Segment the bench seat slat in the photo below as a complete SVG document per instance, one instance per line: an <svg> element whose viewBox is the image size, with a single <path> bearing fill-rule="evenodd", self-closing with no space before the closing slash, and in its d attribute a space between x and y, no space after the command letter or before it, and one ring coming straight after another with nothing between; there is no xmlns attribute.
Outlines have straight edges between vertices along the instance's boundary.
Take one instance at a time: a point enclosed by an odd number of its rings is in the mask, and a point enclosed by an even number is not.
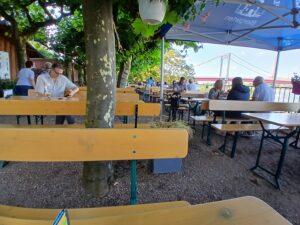
<svg viewBox="0 0 300 225"><path fill-rule="evenodd" d="M100 217L112 216L125 215L137 213L153 211L162 209L166 209L180 207L185 207L191 205L185 201L175 201L173 202L165 202L161 203L145 204L125 206L104 207L98 208L84 208L68 209L69 216L73 219L88 219ZM60 210L61 209L50 209L30 208L16 207L12 206L0 205L0 218L2 217L13 218L35 220L54 220Z"/></svg>
<svg viewBox="0 0 300 225"><path fill-rule="evenodd" d="M264 225L268 224L277 225L290 225L292 224L288 221L263 201L253 197L242 197L240 198L208 203L191 206L166 209L163 209L150 212L132 214L107 217L100 218L102 217L80 220L73 220L70 218L71 225L154 225L164 225L168 224L177 225L188 225L211 224L226 225L230 224L249 225ZM0 217L0 221L1 225L52 225L53 221L39 220L26 220Z"/></svg>
<svg viewBox="0 0 300 225"><path fill-rule="evenodd" d="M77 129L51 128L47 129L39 128L34 129L28 128L2 128L0 131L0 140L1 144L0 159L7 161L20 161L43 162L52 161L56 162L63 161L92 161L129 160L169 158L184 158L188 150L188 135L186 130L180 129L87 129ZM177 145L169 145L175 140Z"/></svg>

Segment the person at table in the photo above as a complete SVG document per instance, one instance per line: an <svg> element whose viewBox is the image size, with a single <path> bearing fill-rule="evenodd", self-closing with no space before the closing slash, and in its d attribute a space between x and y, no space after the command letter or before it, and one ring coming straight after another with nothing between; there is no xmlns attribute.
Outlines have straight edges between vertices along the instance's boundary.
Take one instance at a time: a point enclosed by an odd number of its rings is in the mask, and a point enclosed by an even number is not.
<svg viewBox="0 0 300 225"><path fill-rule="evenodd" d="M210 89L208 96L209 99L216 100L223 99L225 95L223 89L223 80L220 79L216 81L215 80L214 87Z"/></svg>
<svg viewBox="0 0 300 225"><path fill-rule="evenodd" d="M146 84L146 86L151 86L149 87L155 86L155 83L152 77L149 77L151 78L147 79Z"/></svg>
<svg viewBox="0 0 300 225"><path fill-rule="evenodd" d="M264 82L264 78L260 76L257 76L253 81L253 85L255 88L254 92L252 96L252 100L255 101L260 101L273 102L275 98L275 94L273 88L272 88Z"/></svg>
<svg viewBox="0 0 300 225"><path fill-rule="evenodd" d="M19 96L28 96L28 90L30 89L34 89L35 85L35 79L34 81L35 76L33 70L31 69L33 66L33 62L31 61L26 61L25 64L25 68L22 68L19 72L17 76L18 80L15 89L15 94Z"/></svg>
<svg viewBox="0 0 300 225"><path fill-rule="evenodd" d="M42 74L37 78L37 81L35 89L36 92L41 95L46 95L52 97L71 97L80 90L80 89L65 76L63 74L63 68L60 64L56 63L53 63L50 71ZM76 119L72 116L56 116L56 124L63 124L65 120L66 118L68 123L69 124L74 124Z"/></svg>
<svg viewBox="0 0 300 225"><path fill-rule="evenodd" d="M227 99L228 100L249 101L250 95L250 91L249 87L245 86L241 77L234 77L232 81L232 87L228 94ZM238 111L234 112L226 112L226 116L231 117L241 117L241 114L244 112Z"/></svg>
<svg viewBox="0 0 300 225"><path fill-rule="evenodd" d="M187 89L186 81L185 77L181 77L179 81L179 82L174 85L174 91L177 92L182 93L180 92L185 92Z"/></svg>
<svg viewBox="0 0 300 225"><path fill-rule="evenodd" d="M196 84L195 84L193 79L191 77L188 82L189 82L187 85L187 90L190 91L197 91L197 87Z"/></svg>

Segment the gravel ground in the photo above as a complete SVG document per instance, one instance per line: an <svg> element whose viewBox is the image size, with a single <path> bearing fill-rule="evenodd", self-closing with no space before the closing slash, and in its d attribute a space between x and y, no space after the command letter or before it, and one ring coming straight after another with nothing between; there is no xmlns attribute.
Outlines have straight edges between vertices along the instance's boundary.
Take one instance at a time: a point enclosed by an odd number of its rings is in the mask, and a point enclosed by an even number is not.
<svg viewBox="0 0 300 225"><path fill-rule="evenodd" d="M188 155L183 161L182 171L178 173L157 175L150 172L150 161L143 161L138 163L138 181L139 203L185 200L193 204L202 203L250 195L258 197L266 202L294 224L300 225L300 150L289 148L282 174L282 191L277 190L269 183L274 180L263 172L257 171L262 177L248 170L254 165L260 139L260 136L241 138L238 145L235 159L231 159L227 154L220 153L217 149L223 141L223 136L216 134L212 135L213 145L208 147L200 135L200 126L194 136L190 141ZM103 198L94 198L85 194L81 184L82 168L82 163L21 163L13 162L0 171L0 190L0 204L31 207L56 208L88 207L122 205L129 204L130 186L129 162L117 163L115 167L115 182L109 195ZM277 143L265 142L262 161L267 167L272 169L276 167L280 151ZM0 123L15 123L15 117L0 117ZM46 122L53 123L53 117L47 117ZM78 121L83 121L79 117Z"/></svg>

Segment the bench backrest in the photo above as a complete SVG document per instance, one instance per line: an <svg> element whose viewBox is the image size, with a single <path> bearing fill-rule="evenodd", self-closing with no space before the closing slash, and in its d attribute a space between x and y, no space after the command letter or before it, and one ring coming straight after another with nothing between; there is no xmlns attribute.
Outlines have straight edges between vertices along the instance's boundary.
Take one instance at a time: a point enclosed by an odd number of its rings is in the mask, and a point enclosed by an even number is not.
<svg viewBox="0 0 300 225"><path fill-rule="evenodd" d="M139 95L136 93L135 92L133 88L133 92L131 89L127 91L121 91L123 90L117 91L116 96L117 101L138 101L139 99ZM82 88L84 89L78 91L75 95L74 97L76 97L80 98L85 99L87 95L87 93L86 89ZM28 96L33 97L37 96L37 95L34 89L29 89L28 92Z"/></svg>
<svg viewBox="0 0 300 225"><path fill-rule="evenodd" d="M181 93L181 97L185 97L198 98L205 98L205 94L202 94L198 92L183 92L185 93Z"/></svg>
<svg viewBox="0 0 300 225"><path fill-rule="evenodd" d="M276 111L293 112L297 112L300 108L300 103L284 103L272 102L250 101L242 101L222 100L210 100L209 103L209 109L213 111L235 111L256 112L261 112Z"/></svg>
<svg viewBox="0 0 300 225"><path fill-rule="evenodd" d="M180 129L101 129L51 128L45 129L41 128L0 128L0 141L1 145L0 160L11 161L47 162L49 161L57 162L66 161L99 161L122 160L156 159L157 158L182 158L186 156L188 148L188 136L187 131ZM170 145L174 140L176 138L176 145Z"/></svg>
<svg viewBox="0 0 300 225"><path fill-rule="evenodd" d="M84 116L86 113L86 101L81 99L57 100L46 100L35 98L32 99L28 98L23 98L28 100L14 99L0 99L0 115L71 115ZM136 116L136 106L138 107L137 116L159 116L160 112L160 104L154 103L147 103L123 102L121 101L116 103L115 116Z"/></svg>
<svg viewBox="0 0 300 225"><path fill-rule="evenodd" d="M117 93L136 93L135 90L135 88L130 87L128 88L118 88L116 89Z"/></svg>

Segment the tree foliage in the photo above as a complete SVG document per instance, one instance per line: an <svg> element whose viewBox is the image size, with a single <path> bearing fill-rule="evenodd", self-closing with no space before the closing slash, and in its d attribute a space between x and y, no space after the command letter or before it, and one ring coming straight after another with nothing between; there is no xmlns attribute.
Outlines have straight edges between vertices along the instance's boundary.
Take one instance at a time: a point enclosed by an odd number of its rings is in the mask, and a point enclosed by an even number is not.
<svg viewBox="0 0 300 225"><path fill-rule="evenodd" d="M129 79L130 82L144 81L148 78L152 76L155 81L160 81L160 50L159 48L145 54L142 54L136 58L132 64L131 75ZM170 83L174 80L178 80L181 77L185 77L187 78L194 77L195 73L194 69L192 65L188 65L185 59L185 57L180 51L175 49L171 47L167 47L167 50L165 54L164 60L165 66L164 73L166 82Z"/></svg>

